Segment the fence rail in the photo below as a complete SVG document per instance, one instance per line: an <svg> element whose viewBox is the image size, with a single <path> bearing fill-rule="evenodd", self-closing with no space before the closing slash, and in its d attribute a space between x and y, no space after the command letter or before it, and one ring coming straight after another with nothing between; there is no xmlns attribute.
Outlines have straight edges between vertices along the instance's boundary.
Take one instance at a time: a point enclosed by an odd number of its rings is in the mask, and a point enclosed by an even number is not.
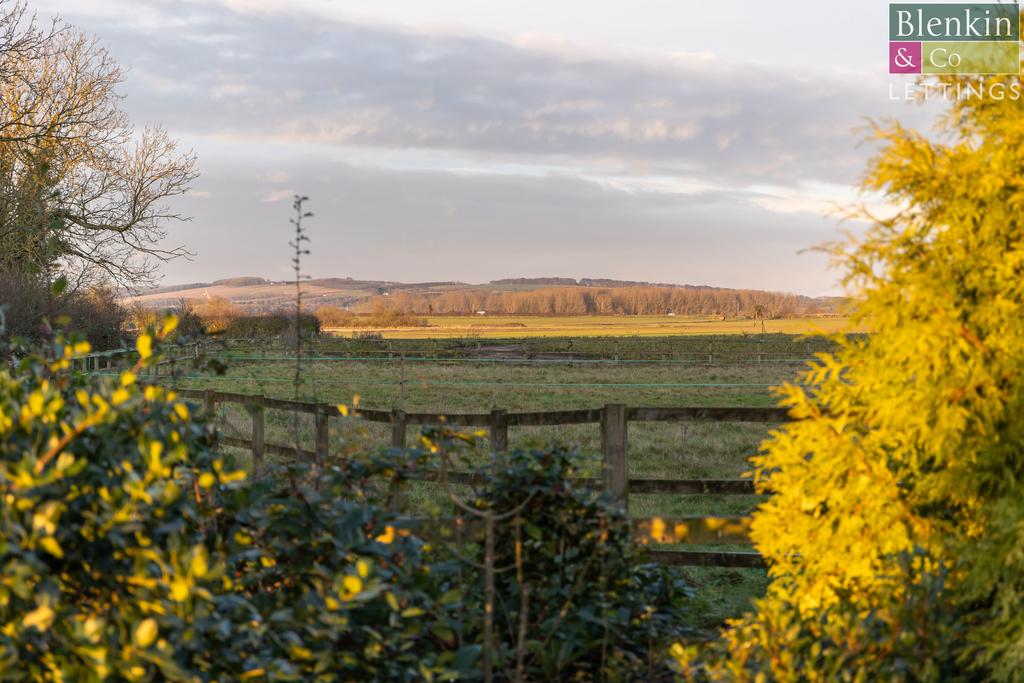
<svg viewBox="0 0 1024 683"><path fill-rule="evenodd" d="M206 344L202 341L196 341L185 344L165 344L161 349L161 358L156 365L149 369L150 373L156 375L162 374L160 370L169 370L170 374L175 374L175 366L179 363L184 363L188 361L198 361L206 352ZM71 363L74 369L84 372L98 372L102 370L113 370L119 367L124 367L123 360L127 359L133 362L137 357L136 351L132 349L118 349L107 351L90 353L86 355L72 359Z"/></svg>
<svg viewBox="0 0 1024 683"><path fill-rule="evenodd" d="M752 481L745 479L653 479L631 478L628 473L628 422L739 422L778 423L788 420L785 408L690 407L671 408L629 407L623 404L609 404L599 409L511 412L496 409L485 413L407 413L401 410L358 409L354 414L370 422L391 424L391 447L404 449L409 426L446 425L462 427L487 427L492 452L507 451L509 427L600 424L603 459L602 479L578 479L578 483L603 487L615 502L628 511L630 494L644 494L748 496L757 494ZM329 417L339 415L336 405L306 402L209 390L178 390L179 396L200 401L209 414L215 414L219 403L243 404L252 416L252 438L220 434L219 439L223 445L251 450L255 472L263 468L264 456L298 457L315 462L325 462L329 454ZM632 519L634 537L638 543L655 546L691 544L749 544L749 517L652 517ZM315 447L313 451L264 441L265 415L267 408L315 415ZM765 567L763 557L753 552L653 549L650 556L660 562L689 565L731 567ZM454 471L447 476L451 483L472 485L483 483L479 476ZM436 472L416 475L421 481L437 481L440 475Z"/></svg>
<svg viewBox="0 0 1024 683"><path fill-rule="evenodd" d="M682 365L689 366L747 364L805 364L814 360L815 354L829 350L819 345L802 344L788 350L758 348L738 350L666 352L632 350L627 343L601 353L592 350L539 348L522 339L492 340L443 346L440 339L423 347L404 339L393 345L390 340L381 340L379 344L370 343L376 340L349 340L333 338L323 343L315 343L306 355L306 359L318 362L346 362L412 365L426 363L460 364L571 365ZM163 352L172 356L164 362L211 356L235 362L295 361L292 349L282 349L277 338L261 339L205 339L178 345L164 345ZM134 355L133 348L91 353L75 362L87 371L114 367L116 357ZM625 342L631 338L624 337L619 340Z"/></svg>

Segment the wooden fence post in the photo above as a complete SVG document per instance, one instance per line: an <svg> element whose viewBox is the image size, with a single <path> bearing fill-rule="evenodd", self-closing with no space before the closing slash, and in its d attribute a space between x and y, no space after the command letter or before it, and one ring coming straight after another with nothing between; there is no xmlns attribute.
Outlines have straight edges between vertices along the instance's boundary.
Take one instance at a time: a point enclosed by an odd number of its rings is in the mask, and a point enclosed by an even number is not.
<svg viewBox="0 0 1024 683"><path fill-rule="evenodd" d="M329 424L326 406L321 405L317 407L315 415L316 443L315 451L317 463L321 465L325 464L328 458L329 444Z"/></svg>
<svg viewBox="0 0 1024 683"><path fill-rule="evenodd" d="M217 402L216 399L216 391L207 388L204 392L204 411L208 417L215 415Z"/></svg>
<svg viewBox="0 0 1024 683"><path fill-rule="evenodd" d="M252 448L253 474L254 478L258 477L262 471L265 446L265 417L264 398L262 395L254 397L252 415Z"/></svg>
<svg viewBox="0 0 1024 683"><path fill-rule="evenodd" d="M209 389L205 389L203 396L204 414L208 420L208 424L213 425L214 446L214 450L218 450L220 433L217 423L216 408L217 410L216 391Z"/></svg>
<svg viewBox="0 0 1024 683"><path fill-rule="evenodd" d="M627 457L627 421L626 406L622 404L607 404L602 411L602 447L604 458L604 471L605 487L614 502L628 510L629 479Z"/></svg>
<svg viewBox="0 0 1024 683"><path fill-rule="evenodd" d="M508 429L507 410L492 409L490 413L490 444L492 454L504 453L508 448Z"/></svg>
<svg viewBox="0 0 1024 683"><path fill-rule="evenodd" d="M404 411L400 409L394 409L392 412L392 425L391 448L405 449L406 444L406 419Z"/></svg>
<svg viewBox="0 0 1024 683"><path fill-rule="evenodd" d="M400 358L400 369L399 392L399 408L404 410L405 404L405 389L406 383L405 360L405 355L403 352Z"/></svg>

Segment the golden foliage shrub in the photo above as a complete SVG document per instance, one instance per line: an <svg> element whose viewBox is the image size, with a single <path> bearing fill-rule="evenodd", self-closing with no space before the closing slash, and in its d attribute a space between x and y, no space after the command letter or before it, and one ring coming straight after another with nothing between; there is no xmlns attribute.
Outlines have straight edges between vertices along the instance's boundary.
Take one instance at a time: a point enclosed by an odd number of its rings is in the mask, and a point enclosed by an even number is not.
<svg viewBox="0 0 1024 683"><path fill-rule="evenodd" d="M807 386L787 385L779 393L793 420L768 440L755 463L759 490L772 494L755 515L752 538L770 563L773 583L752 614L730 626L720 644L703 650L676 648L682 670L691 677L718 680L1024 680L1024 505L1024 198L1024 103L984 98L955 101L941 124L942 136L930 136L895 125L875 130L883 148L870 165L863 187L883 194L898 211L892 217L876 218L862 238L832 249L845 271L845 283L860 296L857 318L870 321L877 333L866 339L842 340L838 352L822 355L801 378Z"/></svg>

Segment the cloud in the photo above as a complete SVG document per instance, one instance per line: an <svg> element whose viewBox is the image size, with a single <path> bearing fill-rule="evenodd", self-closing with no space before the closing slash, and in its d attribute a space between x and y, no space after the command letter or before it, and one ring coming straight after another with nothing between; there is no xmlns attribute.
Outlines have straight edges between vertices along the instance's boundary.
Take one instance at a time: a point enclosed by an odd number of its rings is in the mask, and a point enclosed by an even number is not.
<svg viewBox="0 0 1024 683"><path fill-rule="evenodd" d="M276 184L288 183L292 177L286 172L278 170L279 171L268 171L257 173L255 177L256 181L261 183Z"/></svg>
<svg viewBox="0 0 1024 683"><path fill-rule="evenodd" d="M284 200L293 198L295 194L294 190L286 189L280 189L276 190L266 190L261 193L259 200L262 203L268 203L279 202Z"/></svg>
<svg viewBox="0 0 1024 683"><path fill-rule="evenodd" d="M309 195L311 252L305 264L310 274L413 281L460 279L477 282L503 277L562 275L764 288L818 294L834 291L824 256L799 252L840 236L834 224L810 212L778 213L764 209L745 192L695 188L687 193L629 187L562 174L528 175L370 168L324 159L305 158L281 165L291 176L303 178L302 192ZM291 192L283 193L273 202L249 181L244 169L252 164L241 151L209 164L203 182L221 198L216 203L185 200L181 210L196 217L192 223L173 226L173 239L199 247L196 261L171 263L167 269L169 283L248 274L273 274L287 262Z"/></svg>
<svg viewBox="0 0 1024 683"><path fill-rule="evenodd" d="M165 14L176 19L157 31L150 17L142 27L128 18L104 24L102 32L131 67L129 106L145 118L168 121L177 132L229 140L427 150L464 155L481 164L496 159L535 163L613 166L636 174L655 173L694 176L726 183L797 184L804 181L853 182L868 151L857 148L854 128L864 124L863 116L889 114L883 80L869 84L845 74L781 71L756 65L725 62L710 55L681 53L643 58L551 47L535 40L514 44L481 37L409 31L263 7L258 11L241 11L222 4L147 0L143 16Z"/></svg>
<svg viewBox="0 0 1024 683"><path fill-rule="evenodd" d="M196 261L168 264L167 281L180 282L250 274L278 276L287 265L288 218L293 187L313 198L311 273L403 280L470 280L542 275L585 276L775 289L822 295L836 289L824 256L797 252L838 236L836 220L821 217L833 197L845 201L872 148L857 145L864 115L923 114L887 101L886 79L805 69L799 72L728 62L708 53L632 54L583 50L562 41L536 38L511 42L471 35L405 29L301 13L267 0L224 4L207 0L83 0L67 18L100 37L129 69L126 106L135 121L159 121L199 151L202 191L183 198L181 209L196 220L172 227L171 239L199 250Z"/></svg>

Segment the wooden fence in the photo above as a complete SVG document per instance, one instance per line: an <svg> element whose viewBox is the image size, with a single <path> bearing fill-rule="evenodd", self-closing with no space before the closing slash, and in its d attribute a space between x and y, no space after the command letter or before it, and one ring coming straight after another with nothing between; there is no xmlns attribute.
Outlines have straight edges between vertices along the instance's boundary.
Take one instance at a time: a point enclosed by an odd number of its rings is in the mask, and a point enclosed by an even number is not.
<svg viewBox="0 0 1024 683"><path fill-rule="evenodd" d="M202 341L197 341L186 344L166 344L161 348L159 362L146 369L146 373L154 376L166 374L172 375L176 374L176 366L180 363L184 365L191 362L198 362L208 351L207 345ZM135 351L131 349L120 349L109 351L91 353L71 360L72 366L75 370L86 372L114 371L119 368L124 368L126 363L130 365L138 357Z"/></svg>
<svg viewBox="0 0 1024 683"><path fill-rule="evenodd" d="M597 409L532 412L511 412L496 410L484 413L441 414L359 409L358 416L367 421L391 425L391 447L405 448L409 427L444 424L456 427L486 427L489 431L491 451L507 451L509 429L515 427L555 426L585 424L600 424L603 459L603 479L585 481L592 485L602 485L614 500L628 511L630 493L675 495L698 494L729 496L755 494L753 482L743 479L713 480L650 479L630 478L628 467L628 423L679 422L737 422L780 423L787 419L786 409L714 407L651 408L609 404ZM288 457L299 456L315 462L325 462L329 455L329 417L339 415L336 405L304 402L208 390L179 390L180 396L201 401L208 414L215 414L219 403L242 404L252 416L251 439L222 435L218 439L223 445L251 450L254 470L259 474L267 454ZM749 545L749 517L652 517L632 519L637 542L656 546L688 544ZM313 414L315 422L315 445L313 451L265 442L265 412L270 409ZM763 557L753 552L653 549L650 556L657 561L674 564L733 567L764 567ZM452 473L448 479L454 483L476 483L475 477L465 473ZM425 474L423 479L430 480L438 477Z"/></svg>

